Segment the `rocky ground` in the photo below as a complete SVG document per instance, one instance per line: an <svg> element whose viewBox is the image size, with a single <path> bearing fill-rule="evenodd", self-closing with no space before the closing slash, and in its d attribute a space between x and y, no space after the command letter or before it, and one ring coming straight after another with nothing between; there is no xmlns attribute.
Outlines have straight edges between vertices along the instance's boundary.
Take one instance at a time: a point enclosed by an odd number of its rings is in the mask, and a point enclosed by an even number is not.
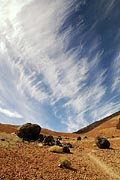
<svg viewBox="0 0 120 180"><path fill-rule="evenodd" d="M120 137L114 138L110 138L111 148L107 150L100 149L95 146L94 138L83 139L83 137L81 141L77 141L75 136L67 137L63 135L62 140L64 142L70 142L75 147L71 148L71 154L55 153L50 152L48 146L41 146L37 144L39 143L33 142L29 143L25 141L25 143L13 133L13 134L2 132L0 134L0 180L59 180L116 180L120 180ZM58 161L60 157L67 157L71 162L71 169L66 169L58 167Z"/></svg>

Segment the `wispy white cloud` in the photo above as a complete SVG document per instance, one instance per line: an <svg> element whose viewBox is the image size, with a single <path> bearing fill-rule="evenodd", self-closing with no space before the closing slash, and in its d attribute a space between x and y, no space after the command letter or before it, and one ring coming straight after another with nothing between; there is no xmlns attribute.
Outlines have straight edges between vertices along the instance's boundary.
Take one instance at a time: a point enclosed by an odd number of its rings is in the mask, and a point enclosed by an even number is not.
<svg viewBox="0 0 120 180"><path fill-rule="evenodd" d="M114 61L113 68L112 67L113 71L113 79L112 90L118 92L120 92L120 52L116 57Z"/></svg>
<svg viewBox="0 0 120 180"><path fill-rule="evenodd" d="M112 1L108 1L106 5L106 11L104 13L106 14L103 16L109 16L109 15L113 9L115 2L115 0L110 0ZM106 2L107 1L104 1L104 5Z"/></svg>
<svg viewBox="0 0 120 180"><path fill-rule="evenodd" d="M18 113L14 111L13 112L7 109L6 109L0 107L0 113L1 113L11 118L22 118L22 116Z"/></svg>
<svg viewBox="0 0 120 180"><path fill-rule="evenodd" d="M99 120L104 118L118 111L119 111L119 109L120 103L118 102L119 103L113 102L112 101L108 103L103 104L105 105L103 106L98 107L96 111L92 111L91 114L93 118L93 121L97 120L95 119Z"/></svg>
<svg viewBox="0 0 120 180"><path fill-rule="evenodd" d="M105 77L105 72L100 73L99 71L98 77L97 75L90 84L90 87L86 86L80 90L79 94L77 96L73 96L73 98L69 102L65 104L65 108L67 106L68 110L70 108L73 110L74 114L75 115L69 115L69 121L66 122L68 127L68 131L72 131L74 126L76 126L75 130L81 127L86 126L88 123L86 119L86 115L88 111L90 111L89 115L91 116L91 120L93 120L92 112L97 112L98 109L97 106L100 105L101 101L102 101L104 96L106 92L106 88L103 84L103 82L106 76ZM90 74L90 70L89 68L89 72ZM96 120L95 117L94 120ZM73 126L70 125L73 124ZM70 114L72 114L71 112ZM89 75L88 76L89 78Z"/></svg>

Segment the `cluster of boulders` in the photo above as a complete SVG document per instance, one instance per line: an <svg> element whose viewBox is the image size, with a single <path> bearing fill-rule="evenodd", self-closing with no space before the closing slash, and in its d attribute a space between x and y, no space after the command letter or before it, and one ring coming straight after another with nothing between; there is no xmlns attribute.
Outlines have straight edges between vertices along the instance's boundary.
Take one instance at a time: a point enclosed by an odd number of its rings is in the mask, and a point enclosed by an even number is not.
<svg viewBox="0 0 120 180"><path fill-rule="evenodd" d="M52 146L55 145L59 146L64 147L64 152L70 152L69 148L72 148L73 147L71 143L62 143L61 140L62 140L61 136L58 136L55 140L54 137L50 135L46 136L47 135L40 134L41 130L41 127L39 125L30 123L27 123L23 125L18 128L16 133L18 137L22 138L23 140L30 141L36 141L40 142L44 145ZM98 136L95 140L96 144L99 148L105 149L109 149L110 147L110 141L109 143L108 139ZM81 137L79 136L78 135L77 140L81 140Z"/></svg>
<svg viewBox="0 0 120 180"><path fill-rule="evenodd" d="M16 133L18 137L22 138L23 140L30 141L36 141L41 142L45 145L53 145L55 142L54 138L52 137L54 136L48 135L50 136L46 136L42 134L40 134L41 130L41 127L39 125L30 123L27 123L23 125L18 128Z"/></svg>
<svg viewBox="0 0 120 180"><path fill-rule="evenodd" d="M44 145L51 146L55 145L60 146L64 148L64 152L68 153L71 151L68 149L73 147L72 144L68 143L63 143L61 142L62 138L63 137L59 136L55 139L52 135L49 135L47 136L40 133L41 131L41 127L39 125L30 123L27 123L23 125L18 128L16 133L18 137L19 137L26 141L37 141L39 144L39 142L43 144Z"/></svg>

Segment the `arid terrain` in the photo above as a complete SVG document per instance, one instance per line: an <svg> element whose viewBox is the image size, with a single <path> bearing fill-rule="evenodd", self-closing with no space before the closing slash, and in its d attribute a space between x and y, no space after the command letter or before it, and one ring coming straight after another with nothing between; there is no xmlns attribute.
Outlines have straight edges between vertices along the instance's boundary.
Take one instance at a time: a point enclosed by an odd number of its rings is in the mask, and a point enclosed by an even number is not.
<svg viewBox="0 0 120 180"><path fill-rule="evenodd" d="M73 148L70 148L71 153L56 153L50 152L48 146L44 146L36 141L37 142L31 142L23 141L15 134L17 127L12 125L0 124L0 180L120 180L120 129L116 128L119 122L120 116L120 112L110 117L106 120L86 132L82 132L81 134L73 133L59 133L48 130L42 128L41 133L48 135L53 135L55 139L56 137L61 136L62 138L61 142L71 143L73 146ZM110 149L100 149L96 146L95 141L95 137L99 135L107 137L110 143ZM61 168L58 165L58 161L60 157L65 157L69 159L71 163L71 169ZM78 141L76 137L81 136L82 139Z"/></svg>

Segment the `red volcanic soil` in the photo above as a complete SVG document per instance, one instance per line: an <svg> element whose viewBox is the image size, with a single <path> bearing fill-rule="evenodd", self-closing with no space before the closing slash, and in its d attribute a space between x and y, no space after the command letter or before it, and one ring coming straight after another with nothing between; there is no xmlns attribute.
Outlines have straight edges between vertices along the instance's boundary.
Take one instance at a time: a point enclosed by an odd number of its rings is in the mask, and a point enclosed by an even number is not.
<svg viewBox="0 0 120 180"><path fill-rule="evenodd" d="M0 122L0 132L2 132L11 133L16 132L16 131L18 127L18 126L6 124L1 124Z"/></svg>
<svg viewBox="0 0 120 180"><path fill-rule="evenodd" d="M53 153L49 151L49 146L44 146L36 141L37 142L31 142L23 141L17 137L15 133L17 126L10 125L0 124L0 180L120 180L120 130L115 128L118 121L119 116L116 116L101 124L90 131L86 133L79 134L71 133L59 133L51 131L46 129L42 129L41 133L48 135L48 134L53 135L55 139L59 134L62 138L62 142L67 143L71 143L74 147L70 149L71 153L67 154L63 153ZM105 136L109 136L110 145L111 149L99 149L95 144L94 137L99 134ZM71 169L60 168L58 165L58 160L62 157L67 158L71 163ZM77 136L81 136L83 140L79 141L76 140ZM88 138L86 139L83 138L86 134ZM114 132L116 136L113 138L112 136Z"/></svg>

